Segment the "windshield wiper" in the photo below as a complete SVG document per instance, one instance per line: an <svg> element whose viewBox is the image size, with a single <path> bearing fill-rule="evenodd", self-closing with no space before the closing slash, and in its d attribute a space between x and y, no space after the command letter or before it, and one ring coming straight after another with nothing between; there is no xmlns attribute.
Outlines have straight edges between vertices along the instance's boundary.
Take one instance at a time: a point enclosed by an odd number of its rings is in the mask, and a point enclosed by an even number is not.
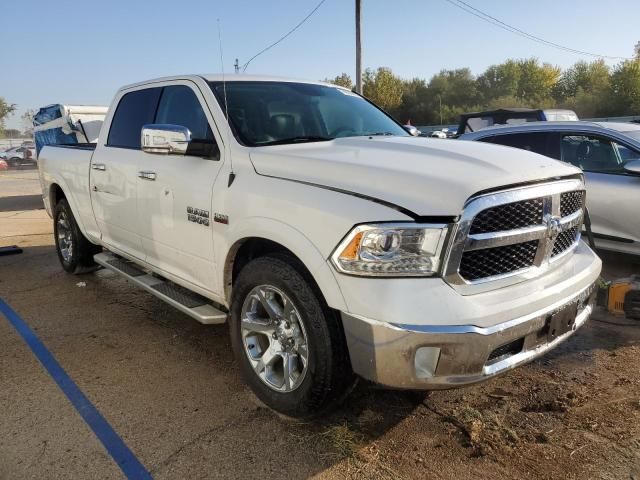
<svg viewBox="0 0 640 480"><path fill-rule="evenodd" d="M362 135L364 136L394 136L395 134L391 132L371 132L373 133L368 133Z"/></svg>
<svg viewBox="0 0 640 480"><path fill-rule="evenodd" d="M265 146L285 144L301 143L308 142L329 141L334 139L333 137L321 136L297 136L293 137L275 140L258 144L257 146Z"/></svg>

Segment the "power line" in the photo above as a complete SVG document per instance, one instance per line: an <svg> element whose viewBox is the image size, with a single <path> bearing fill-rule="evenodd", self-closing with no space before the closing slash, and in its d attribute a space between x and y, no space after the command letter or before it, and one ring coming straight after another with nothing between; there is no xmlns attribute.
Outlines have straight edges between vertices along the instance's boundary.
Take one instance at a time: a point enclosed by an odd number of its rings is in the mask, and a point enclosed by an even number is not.
<svg viewBox="0 0 640 480"><path fill-rule="evenodd" d="M284 35L276 41L257 53L252 57L244 64L242 70L244 74L248 66L255 58L264 53L285 39L294 32L301 26L324 4L326 0L321 0L313 10L303 19L294 27Z"/></svg>
<svg viewBox="0 0 640 480"><path fill-rule="evenodd" d="M626 60L630 57L611 56L609 55L603 55L576 49L555 43L529 33L506 23L476 8L462 0L444 0L452 5L497 27L541 44L572 53L582 55L600 58L604 58L622 60Z"/></svg>

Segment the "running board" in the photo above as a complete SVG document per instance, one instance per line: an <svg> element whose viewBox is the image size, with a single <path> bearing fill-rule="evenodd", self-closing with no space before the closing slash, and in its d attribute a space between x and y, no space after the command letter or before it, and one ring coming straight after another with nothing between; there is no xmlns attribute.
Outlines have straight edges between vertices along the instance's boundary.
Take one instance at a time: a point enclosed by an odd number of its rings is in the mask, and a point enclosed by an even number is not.
<svg viewBox="0 0 640 480"><path fill-rule="evenodd" d="M93 256L96 263L121 275L140 287L203 324L221 324L226 322L227 314L212 305L210 300L162 278L151 274L143 270L132 262L108 252L104 252Z"/></svg>

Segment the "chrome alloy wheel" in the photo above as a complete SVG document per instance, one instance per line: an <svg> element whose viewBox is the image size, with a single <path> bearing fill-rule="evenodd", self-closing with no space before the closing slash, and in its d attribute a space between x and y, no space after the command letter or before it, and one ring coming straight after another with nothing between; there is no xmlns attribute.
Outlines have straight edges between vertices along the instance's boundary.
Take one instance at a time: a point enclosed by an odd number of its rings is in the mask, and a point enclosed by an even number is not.
<svg viewBox="0 0 640 480"><path fill-rule="evenodd" d="M66 213L63 210L58 217L57 224L57 241L60 252L65 262L70 262L73 257L73 242L72 231L70 223Z"/></svg>
<svg viewBox="0 0 640 480"><path fill-rule="evenodd" d="M290 298L280 290L270 285L260 285L251 290L244 301L241 313L241 335L246 354L254 371L263 382L272 389L279 392L291 392L300 386L304 379L308 369L308 347L306 331L295 306Z"/></svg>

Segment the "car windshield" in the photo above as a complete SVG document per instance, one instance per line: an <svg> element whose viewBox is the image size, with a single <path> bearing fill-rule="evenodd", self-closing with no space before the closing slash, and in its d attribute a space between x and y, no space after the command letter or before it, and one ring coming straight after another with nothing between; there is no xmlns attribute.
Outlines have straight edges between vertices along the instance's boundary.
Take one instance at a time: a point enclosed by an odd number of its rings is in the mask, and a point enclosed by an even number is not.
<svg viewBox="0 0 640 480"><path fill-rule="evenodd" d="M323 141L344 137L375 135L408 136L407 132L388 115L360 96L344 89L322 85L290 82L248 81L228 81L226 85L226 97L228 101L228 114L236 138L246 146L262 146ZM210 82L211 87L224 112L225 109L225 87L222 82Z"/></svg>

